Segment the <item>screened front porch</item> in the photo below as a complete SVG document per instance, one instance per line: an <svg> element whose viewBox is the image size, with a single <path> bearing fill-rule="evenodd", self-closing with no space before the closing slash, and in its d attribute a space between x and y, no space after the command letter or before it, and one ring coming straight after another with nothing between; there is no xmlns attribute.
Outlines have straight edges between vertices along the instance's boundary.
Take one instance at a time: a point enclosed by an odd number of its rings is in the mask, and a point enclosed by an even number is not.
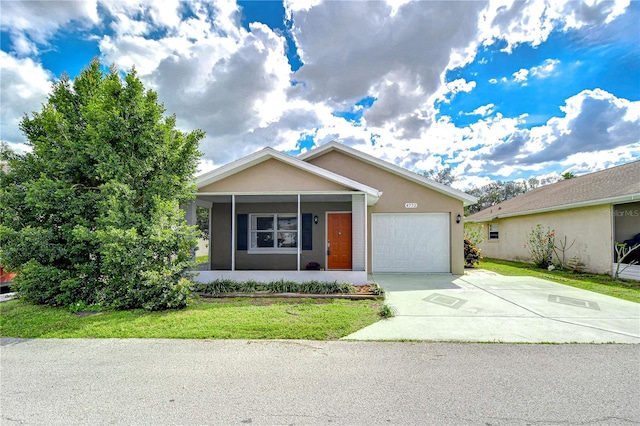
<svg viewBox="0 0 640 426"><path fill-rule="evenodd" d="M366 263L367 195L361 192L342 191L338 192L304 193L242 194L199 193L196 202L186 209L188 223L195 223L196 205L209 210L209 254L207 263L199 266L195 280L199 282L209 282L219 279L230 279L238 281L254 280L264 282L283 279L298 282L314 280L347 282L358 285L367 283Z"/></svg>

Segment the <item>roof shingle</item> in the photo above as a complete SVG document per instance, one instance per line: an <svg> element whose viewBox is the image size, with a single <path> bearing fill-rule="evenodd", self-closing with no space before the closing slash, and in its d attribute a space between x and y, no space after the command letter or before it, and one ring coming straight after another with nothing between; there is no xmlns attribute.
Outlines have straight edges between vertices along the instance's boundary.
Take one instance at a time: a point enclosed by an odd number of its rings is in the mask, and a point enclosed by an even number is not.
<svg viewBox="0 0 640 426"><path fill-rule="evenodd" d="M488 208L469 216L468 221L485 221L501 217L523 215L537 212L592 205L605 204L612 202L622 201L626 199L640 201L640 160L622 165L574 178L560 181L556 183L540 187Z"/></svg>

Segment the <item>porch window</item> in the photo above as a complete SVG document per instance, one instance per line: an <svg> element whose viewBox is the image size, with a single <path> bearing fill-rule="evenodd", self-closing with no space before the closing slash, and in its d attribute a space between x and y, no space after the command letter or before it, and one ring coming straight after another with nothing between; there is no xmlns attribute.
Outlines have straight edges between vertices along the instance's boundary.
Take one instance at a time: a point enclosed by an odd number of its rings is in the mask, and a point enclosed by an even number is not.
<svg viewBox="0 0 640 426"><path fill-rule="evenodd" d="M288 252L293 253L297 252L298 234L298 220L296 214L279 214L251 214L249 234L250 238L250 250L256 252Z"/></svg>
<svg viewBox="0 0 640 426"><path fill-rule="evenodd" d="M492 240L498 240L499 238L499 228L498 224L489 224L489 239Z"/></svg>

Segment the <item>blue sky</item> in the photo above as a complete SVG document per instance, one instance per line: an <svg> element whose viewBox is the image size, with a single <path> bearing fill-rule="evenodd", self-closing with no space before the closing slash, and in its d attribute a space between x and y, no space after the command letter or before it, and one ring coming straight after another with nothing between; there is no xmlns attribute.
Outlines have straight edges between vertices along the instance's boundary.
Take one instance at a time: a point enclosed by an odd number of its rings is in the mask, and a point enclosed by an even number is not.
<svg viewBox="0 0 640 426"><path fill-rule="evenodd" d="M0 27L2 87L0 137L17 151L28 150L17 124L24 113L40 109L52 84L65 70L73 79L95 56L126 71L134 64L145 85L157 91L169 113L176 113L181 130L204 129L202 171L206 171L269 145L293 155L334 139L417 172L450 166L459 180L453 185L463 190L495 180L542 178L569 171L579 175L640 159L640 2L555 1L550 4L538 1L411 2L399 1L356 2L311 0L183 2L175 0L152 2L90 0L86 1L1 2Z"/></svg>

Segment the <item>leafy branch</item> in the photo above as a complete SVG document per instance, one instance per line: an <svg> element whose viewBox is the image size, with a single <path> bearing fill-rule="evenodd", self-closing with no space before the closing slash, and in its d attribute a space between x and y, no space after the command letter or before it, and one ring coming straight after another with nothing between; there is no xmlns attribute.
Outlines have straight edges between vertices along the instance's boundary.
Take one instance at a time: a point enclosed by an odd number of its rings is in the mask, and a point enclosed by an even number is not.
<svg viewBox="0 0 640 426"><path fill-rule="evenodd" d="M633 260L628 263L624 263L624 261L631 253L640 248L640 243L633 246L629 246L625 243L621 243L615 242L616 264L616 269L614 273L614 279L618 279L620 274L621 273L630 266L633 265L638 264L639 261ZM622 264L626 265L621 269Z"/></svg>

